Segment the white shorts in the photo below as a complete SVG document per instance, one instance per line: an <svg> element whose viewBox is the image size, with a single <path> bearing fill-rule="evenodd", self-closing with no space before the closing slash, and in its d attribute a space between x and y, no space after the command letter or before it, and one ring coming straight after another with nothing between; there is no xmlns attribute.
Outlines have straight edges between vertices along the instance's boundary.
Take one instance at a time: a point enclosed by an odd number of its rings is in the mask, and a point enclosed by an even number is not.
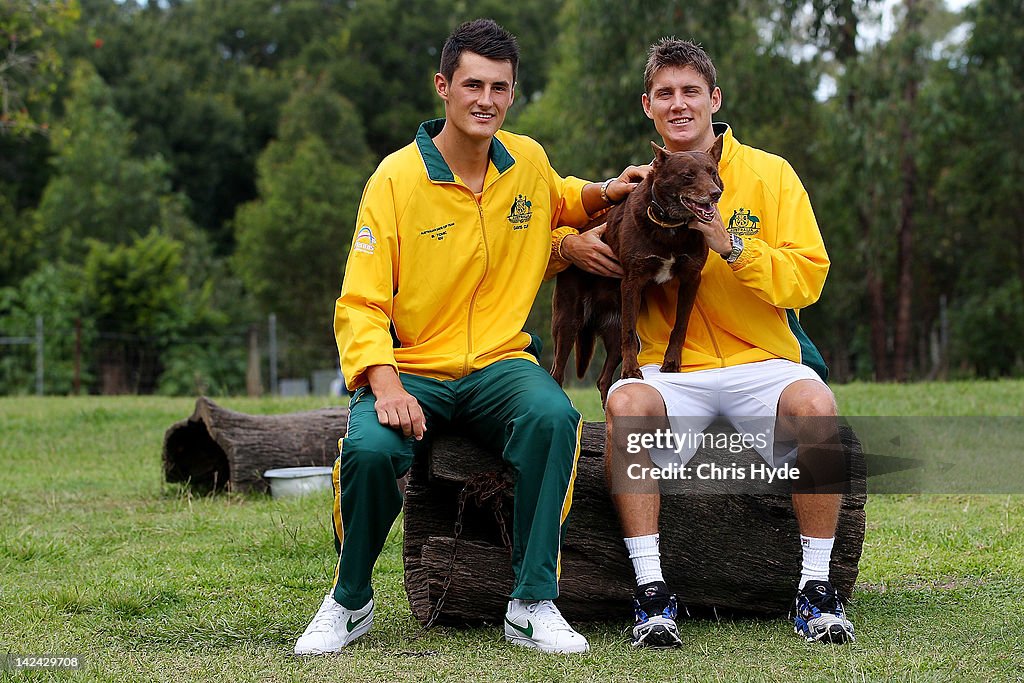
<svg viewBox="0 0 1024 683"><path fill-rule="evenodd" d="M684 436L673 449L649 448L651 460L661 468L685 464L692 458L700 444L699 435L718 417L726 417L739 435L747 435L744 442L754 448L769 465L778 467L795 462L797 451L793 442L775 444L775 422L780 395L789 385L799 380L812 380L827 386L810 367L784 359L771 360L692 372L662 373L657 365L647 365L641 368L644 379L620 379L610 387L609 394L628 384L643 383L657 390L664 400L671 429L675 434Z"/></svg>

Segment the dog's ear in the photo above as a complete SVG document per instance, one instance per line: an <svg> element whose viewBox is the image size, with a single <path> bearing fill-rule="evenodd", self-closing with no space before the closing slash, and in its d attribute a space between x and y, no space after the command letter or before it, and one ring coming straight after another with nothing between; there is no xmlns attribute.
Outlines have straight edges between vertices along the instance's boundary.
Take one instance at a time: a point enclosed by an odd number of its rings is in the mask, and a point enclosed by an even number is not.
<svg viewBox="0 0 1024 683"><path fill-rule="evenodd" d="M707 152L714 159L716 163L720 162L722 157L724 142L724 135L719 135L711 147Z"/></svg>
<svg viewBox="0 0 1024 683"><path fill-rule="evenodd" d="M670 153L665 149L657 144L651 140L651 145L655 153L655 163L663 162L665 158Z"/></svg>

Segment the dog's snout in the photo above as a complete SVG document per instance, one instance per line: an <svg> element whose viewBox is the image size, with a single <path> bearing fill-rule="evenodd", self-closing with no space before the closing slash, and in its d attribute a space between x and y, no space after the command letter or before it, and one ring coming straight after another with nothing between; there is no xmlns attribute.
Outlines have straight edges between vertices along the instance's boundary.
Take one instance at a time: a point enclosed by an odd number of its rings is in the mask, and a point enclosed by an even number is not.
<svg viewBox="0 0 1024 683"><path fill-rule="evenodd" d="M721 189L716 189L710 193L711 199L711 203L715 204L719 202L723 193Z"/></svg>

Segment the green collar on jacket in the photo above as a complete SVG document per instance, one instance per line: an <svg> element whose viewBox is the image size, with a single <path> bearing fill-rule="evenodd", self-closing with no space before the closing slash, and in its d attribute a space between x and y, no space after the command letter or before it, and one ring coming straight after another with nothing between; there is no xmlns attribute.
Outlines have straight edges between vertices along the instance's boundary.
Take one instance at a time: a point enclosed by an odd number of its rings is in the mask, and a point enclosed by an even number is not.
<svg viewBox="0 0 1024 683"><path fill-rule="evenodd" d="M415 138L416 143L424 163L429 179L435 182L454 182L455 178L454 174L433 142L432 138L441 132L446 119L440 118L424 122L420 126ZM503 173L516 162L503 143L496 137L492 137L489 154L491 161L499 173Z"/></svg>
<svg viewBox="0 0 1024 683"><path fill-rule="evenodd" d="M723 144L724 143L721 161L719 166L720 171L724 171L735 155L739 152L741 145L735 138L728 123L720 122L714 122L712 125L713 132L716 137L724 136Z"/></svg>

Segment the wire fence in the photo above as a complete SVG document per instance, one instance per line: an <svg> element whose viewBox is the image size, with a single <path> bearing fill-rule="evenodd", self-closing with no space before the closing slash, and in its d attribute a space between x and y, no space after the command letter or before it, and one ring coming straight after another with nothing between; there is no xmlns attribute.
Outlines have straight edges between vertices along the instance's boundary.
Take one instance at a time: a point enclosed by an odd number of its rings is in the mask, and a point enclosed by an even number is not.
<svg viewBox="0 0 1024 683"><path fill-rule="evenodd" d="M26 345L35 347L35 393L43 396L45 383L45 358L44 354L45 344L43 316L36 316L36 328L34 336L10 336L0 337L0 346L13 346Z"/></svg>
<svg viewBox="0 0 1024 683"><path fill-rule="evenodd" d="M267 319L219 330L212 334L157 336L118 330L84 329L81 320L75 320L73 328L46 325L43 316L36 316L34 331L0 327L0 355L0 395L122 394L126 393L283 395L342 394L344 385L329 345L323 350L300 346L279 331L276 315L270 314Z"/></svg>
<svg viewBox="0 0 1024 683"><path fill-rule="evenodd" d="M96 328L78 319L60 318L47 323L43 316L36 316L34 329L18 329L9 322L0 321L0 338L0 395L37 395L124 394L290 396L318 395L337 396L347 393L332 338L313 343L281 329L276 315L270 314L264 319L217 328L216 333L165 336ZM577 379L572 371L566 379L567 387L594 387L604 356L599 350L584 379ZM542 367L551 367L550 349L540 360Z"/></svg>

